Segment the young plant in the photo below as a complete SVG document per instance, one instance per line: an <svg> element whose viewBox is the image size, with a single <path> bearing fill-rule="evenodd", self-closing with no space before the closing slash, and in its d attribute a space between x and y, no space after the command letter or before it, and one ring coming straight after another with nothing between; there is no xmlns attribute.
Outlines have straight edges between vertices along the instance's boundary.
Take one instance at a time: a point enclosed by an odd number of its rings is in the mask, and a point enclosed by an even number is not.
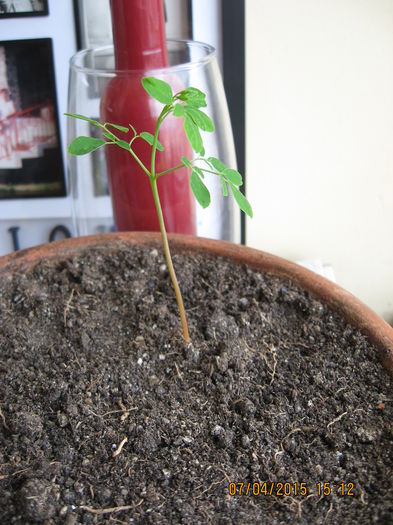
<svg viewBox="0 0 393 525"><path fill-rule="evenodd" d="M185 341L189 343L190 339L183 301L171 257L166 230L157 185L158 178L185 167L191 170L190 180L191 189L198 203L204 208L208 207L210 203L210 193L203 181L206 172L219 176L224 196L228 196L228 187L241 210L251 217L253 213L250 204L239 189L243 183L242 177L237 170L227 167L218 159L214 157L205 158L205 152L200 131L213 132L215 127L209 116L200 109L206 107L205 94L197 88L189 87L173 95L171 85L163 81L152 77L142 77L142 84L147 93L156 100L164 105L163 109L157 119L154 134L147 131L137 132L131 124L127 127L117 124L107 122L103 124L79 114L65 114L70 117L86 121L102 130L103 139L84 136L78 136L69 144L68 151L71 155L84 155L104 146L113 145L125 149L134 159L149 179L159 223L165 257L176 297ZM158 140L160 126L169 115L184 119L184 128L186 136L192 148L196 154L195 158L189 159L183 156L178 165L156 173L156 159L157 151L164 151L164 147ZM151 161L150 166L145 166L133 149L133 143L138 139L145 140L151 147ZM119 139L118 132L125 134L132 134L130 140Z"/></svg>

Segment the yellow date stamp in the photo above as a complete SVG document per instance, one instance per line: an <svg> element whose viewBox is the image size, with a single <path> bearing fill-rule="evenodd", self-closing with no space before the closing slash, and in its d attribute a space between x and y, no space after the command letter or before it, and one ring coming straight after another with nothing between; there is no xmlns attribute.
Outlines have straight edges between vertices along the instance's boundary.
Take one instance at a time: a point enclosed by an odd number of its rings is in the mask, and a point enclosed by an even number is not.
<svg viewBox="0 0 393 525"><path fill-rule="evenodd" d="M323 481L311 483L305 482L281 482L259 481L257 482L230 482L228 486L228 492L230 496L259 496L292 497L296 496L305 497L312 494L322 497L326 497L334 495L351 497L355 496L355 490L354 483L350 482L335 482Z"/></svg>

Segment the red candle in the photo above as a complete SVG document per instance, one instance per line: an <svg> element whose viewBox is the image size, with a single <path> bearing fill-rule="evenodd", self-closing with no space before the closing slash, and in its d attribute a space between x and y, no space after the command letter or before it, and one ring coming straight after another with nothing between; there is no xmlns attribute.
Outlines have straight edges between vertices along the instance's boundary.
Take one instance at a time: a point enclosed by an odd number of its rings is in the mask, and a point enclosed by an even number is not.
<svg viewBox="0 0 393 525"><path fill-rule="evenodd" d="M149 70L168 67L168 59L166 46L164 13L162 0L111 0L115 61L119 74L108 84L101 101L101 120L124 125L132 124L138 132L147 131L154 134L155 123L162 107L145 92L141 84L141 79ZM149 181L146 175L128 152L115 147L108 147L106 151L106 155L110 189L116 229L121 230L133 230L158 231L159 227ZM194 198L189 186L189 174L186 167L161 177L157 182L167 231L172 232L196 234ZM191 156L192 151L185 137L181 120L169 116L160 129L159 139L165 148L165 152L157 152L156 165L157 173L179 164L182 155ZM151 156L151 147L143 141L139 139L133 143L133 148L146 167L150 170ZM164 79L171 84L174 92L183 89L178 79L173 76Z"/></svg>

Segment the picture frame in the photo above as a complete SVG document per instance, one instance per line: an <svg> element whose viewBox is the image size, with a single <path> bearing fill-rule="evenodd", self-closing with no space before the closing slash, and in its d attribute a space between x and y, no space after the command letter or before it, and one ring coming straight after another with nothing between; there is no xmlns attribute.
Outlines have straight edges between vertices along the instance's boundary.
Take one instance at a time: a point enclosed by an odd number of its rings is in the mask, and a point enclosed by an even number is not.
<svg viewBox="0 0 393 525"><path fill-rule="evenodd" d="M48 5L48 0L0 0L0 19L7 18L23 17L42 16L48 16L49 12Z"/></svg>
<svg viewBox="0 0 393 525"><path fill-rule="evenodd" d="M0 41L0 199L13 199L47 197L60 197L66 195L64 166L60 139L59 122L53 56L52 39L48 38Z"/></svg>

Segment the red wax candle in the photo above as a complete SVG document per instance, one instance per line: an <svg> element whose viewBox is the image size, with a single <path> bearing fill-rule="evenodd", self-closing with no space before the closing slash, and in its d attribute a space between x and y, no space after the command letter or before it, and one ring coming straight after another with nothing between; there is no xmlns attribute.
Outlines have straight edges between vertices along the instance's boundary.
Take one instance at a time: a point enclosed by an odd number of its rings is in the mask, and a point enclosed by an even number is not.
<svg viewBox="0 0 393 525"><path fill-rule="evenodd" d="M127 126L130 122L138 132L147 131L153 134L157 117L162 109L161 105L150 97L142 88L141 79L148 70L168 67L163 6L162 0L111 0L111 5L116 69L120 72L108 85L103 95L101 103L101 120ZM149 179L128 152L116 147L107 147L106 154L110 189L116 228L120 230L139 230L152 231L159 230ZM167 232L196 234L194 198L189 186L189 171L183 168L162 177L157 181ZM181 120L169 116L160 129L159 139L165 148L165 152L157 152L156 165L157 173L179 164L182 155L191 156L192 151L185 137ZM146 167L150 170L151 156L151 147L139 138L133 144L133 148ZM183 89L176 76L162 78L171 84L174 92Z"/></svg>

